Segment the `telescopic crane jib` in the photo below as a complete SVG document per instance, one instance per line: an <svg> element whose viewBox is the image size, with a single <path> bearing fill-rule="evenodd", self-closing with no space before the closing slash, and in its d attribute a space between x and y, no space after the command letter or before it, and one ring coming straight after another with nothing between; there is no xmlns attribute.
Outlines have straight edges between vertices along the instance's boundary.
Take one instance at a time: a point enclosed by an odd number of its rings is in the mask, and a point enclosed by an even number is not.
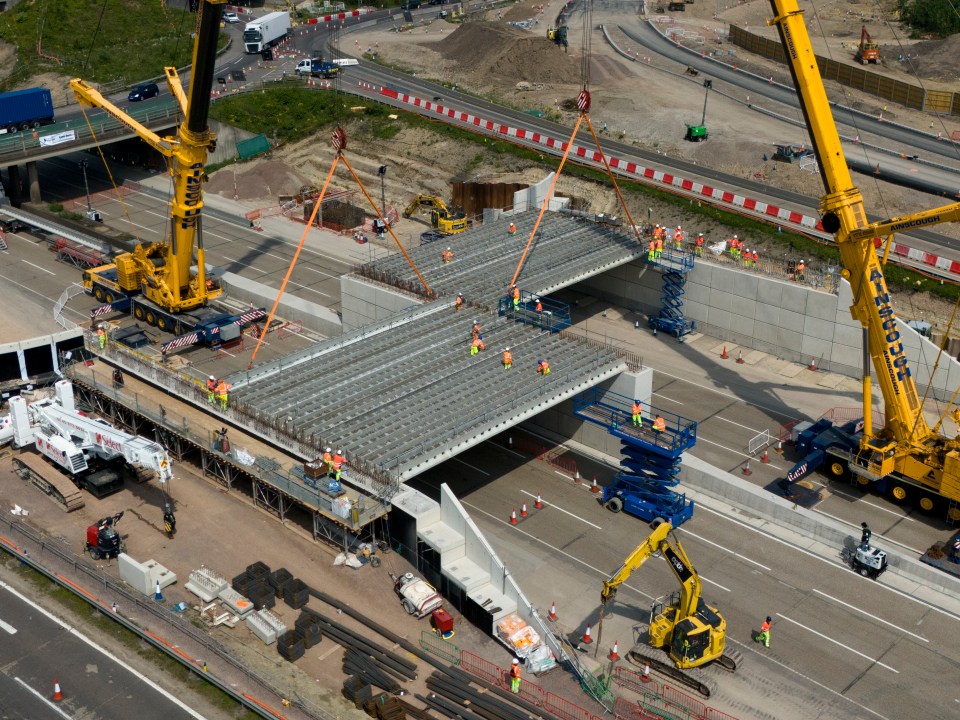
<svg viewBox="0 0 960 720"><path fill-rule="evenodd" d="M138 245L133 252L118 255L113 264L93 268L85 273L84 284L89 289L100 276L110 279L105 284L129 293L142 292L144 296L164 310L175 313L200 307L221 294L220 286L205 276L202 223L203 191L207 154L216 148L215 134L208 127L210 97L221 17L225 0L203 0L199 3L188 100L176 69L172 67L164 68L169 89L185 117L175 137L161 137L132 118L79 77L69 83L81 105L101 109L124 124L169 161L169 171L173 181L169 235L164 241ZM197 275L190 275L195 248L197 259Z"/></svg>
<svg viewBox="0 0 960 720"><path fill-rule="evenodd" d="M775 17L768 23L777 27L802 108L826 192L821 199L822 227L835 235L843 266L842 276L850 283L853 295L852 316L863 325L864 373L862 388L864 415L860 422L811 440L814 451L787 476L793 482L826 462L831 472L839 477L854 474L863 484L882 483L898 501L916 491L922 508L931 509L945 497L954 513L960 500L960 440L945 438L929 427L923 415L923 404L915 383L876 249L875 239L886 236L887 248L895 232L912 228L960 220L960 203L873 223L868 221L861 193L853 184L804 20L796 0L770 0ZM883 428L873 428L870 368L872 364L884 400L885 422Z"/></svg>

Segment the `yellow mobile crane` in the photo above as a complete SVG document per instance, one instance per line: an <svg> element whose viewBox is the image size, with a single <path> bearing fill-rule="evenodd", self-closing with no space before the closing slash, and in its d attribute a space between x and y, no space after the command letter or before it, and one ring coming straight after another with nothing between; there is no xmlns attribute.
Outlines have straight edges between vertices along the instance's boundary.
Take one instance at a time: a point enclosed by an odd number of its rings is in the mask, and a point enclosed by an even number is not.
<svg viewBox="0 0 960 720"><path fill-rule="evenodd" d="M115 304L115 310L132 303L135 316L163 329L172 329L178 322L175 314L201 307L222 294L219 282L206 276L201 215L203 206L202 184L206 179L204 168L208 152L215 149L215 136L208 127L208 115L218 36L224 0L204 0L199 3L188 101L176 69L165 67L167 83L185 118L176 137L161 137L129 116L80 78L72 80L70 85L79 103L88 107L100 108L121 122L168 160L174 187L171 208L169 236L163 241L137 245L133 252L118 255L113 263L89 269L83 276L83 286L99 300ZM190 275L195 247L197 258L197 273Z"/></svg>
<svg viewBox="0 0 960 720"><path fill-rule="evenodd" d="M876 250L874 239L887 237L886 258L894 232L960 220L960 203L872 223L867 218L860 190L853 184L804 20L796 0L771 0L774 16L768 23L777 26L815 151L826 192L821 198L822 227L835 235L843 266L842 276L850 282L854 298L850 313L863 325L863 419L837 428L822 420L800 436L799 449L810 453L787 474L791 483L824 464L836 478L854 477L860 484L888 492L896 501L905 501L912 495L924 511L942 505L953 520L960 520L960 439L947 439L926 422ZM870 368L872 363L884 401L885 421L882 428L873 427Z"/></svg>
<svg viewBox="0 0 960 720"><path fill-rule="evenodd" d="M602 584L601 601L603 612L614 599L618 588L652 556L659 555L666 560L680 583L680 590L668 597L655 600L651 609L648 636L626 655L629 661L641 667L645 665L709 697L712 689L709 679L694 670L714 661L732 673L742 661L738 652L724 654L726 635L726 622L717 608L706 604L701 597L701 580L677 538L671 543L669 537L674 527L667 521L655 526L651 535L633 550L619 569ZM672 662L666 662L658 649L666 652Z"/></svg>

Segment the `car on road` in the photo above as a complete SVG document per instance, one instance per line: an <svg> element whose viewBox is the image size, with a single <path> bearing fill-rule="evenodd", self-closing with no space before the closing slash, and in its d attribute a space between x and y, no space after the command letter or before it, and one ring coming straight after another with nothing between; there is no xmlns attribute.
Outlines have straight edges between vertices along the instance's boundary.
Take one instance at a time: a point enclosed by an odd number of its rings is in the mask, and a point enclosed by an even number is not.
<svg viewBox="0 0 960 720"><path fill-rule="evenodd" d="M128 96L128 101L135 102L155 97L159 95L159 86L155 83L145 83L133 87Z"/></svg>
<svg viewBox="0 0 960 720"><path fill-rule="evenodd" d="M223 23L234 24L240 22L240 18L236 12L224 12L222 16Z"/></svg>

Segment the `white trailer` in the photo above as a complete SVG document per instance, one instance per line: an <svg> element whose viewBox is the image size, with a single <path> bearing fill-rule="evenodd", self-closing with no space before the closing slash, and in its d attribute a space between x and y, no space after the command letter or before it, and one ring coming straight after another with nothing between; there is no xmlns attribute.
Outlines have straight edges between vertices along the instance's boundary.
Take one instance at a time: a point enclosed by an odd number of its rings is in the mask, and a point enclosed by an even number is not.
<svg viewBox="0 0 960 720"><path fill-rule="evenodd" d="M291 24L289 12L283 11L270 13L245 25L243 36L244 46L246 54L255 54L274 46L285 38L291 29Z"/></svg>

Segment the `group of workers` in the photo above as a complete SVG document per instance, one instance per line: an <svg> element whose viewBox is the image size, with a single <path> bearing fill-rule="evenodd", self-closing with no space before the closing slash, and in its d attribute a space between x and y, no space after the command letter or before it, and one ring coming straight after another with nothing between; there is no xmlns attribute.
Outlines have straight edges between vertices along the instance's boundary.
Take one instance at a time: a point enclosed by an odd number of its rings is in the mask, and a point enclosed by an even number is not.
<svg viewBox="0 0 960 720"><path fill-rule="evenodd" d="M639 428L643 428L642 409L642 405L639 399L634 399L631 408L633 426ZM656 414L652 427L653 431L658 435L666 430L666 426L664 418L660 414Z"/></svg>
<svg viewBox="0 0 960 720"><path fill-rule="evenodd" d="M333 476L336 481L340 480L343 465L347 463L343 450L338 448L334 454L330 447L326 447L322 457L322 459L326 466L326 472L327 476Z"/></svg>
<svg viewBox="0 0 960 720"><path fill-rule="evenodd" d="M208 397L208 402L211 404L219 403L222 410L226 410L228 403L228 391L230 387L223 379L217 379L214 375L210 375L206 382L206 386Z"/></svg>
<svg viewBox="0 0 960 720"><path fill-rule="evenodd" d="M669 231L667 227L656 224L651 233L648 243L648 253L647 257L648 261L654 261L659 260L662 256L664 243L671 239L668 235ZM682 250L685 237L685 233L679 224L672 232L672 241L676 250ZM694 240L696 256L702 257L703 247L705 240L703 233L701 231Z"/></svg>

